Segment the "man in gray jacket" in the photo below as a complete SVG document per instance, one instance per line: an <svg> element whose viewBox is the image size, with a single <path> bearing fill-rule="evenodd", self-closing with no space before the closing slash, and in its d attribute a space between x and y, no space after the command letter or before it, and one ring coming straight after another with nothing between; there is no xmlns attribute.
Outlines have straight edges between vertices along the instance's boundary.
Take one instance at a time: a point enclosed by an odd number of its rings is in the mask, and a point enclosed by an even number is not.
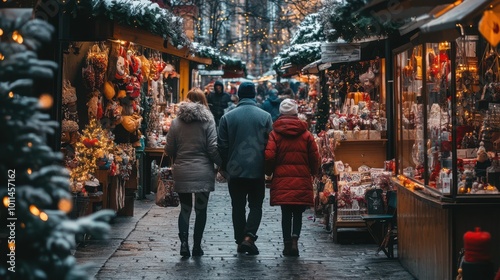
<svg viewBox="0 0 500 280"><path fill-rule="evenodd" d="M238 245L238 253L246 252L251 255L258 255L259 251L255 244L257 238L256 234L262 218L262 206L265 195L264 162L264 154L269 134L272 129L272 122L271 115L258 107L255 100L256 91L253 82L243 82L238 89L239 102L236 108L223 115L219 122L218 141L219 151L223 162L222 168L228 175L228 185L232 207L232 218L235 240ZM247 201L249 209L248 218L246 216L246 209Z"/></svg>

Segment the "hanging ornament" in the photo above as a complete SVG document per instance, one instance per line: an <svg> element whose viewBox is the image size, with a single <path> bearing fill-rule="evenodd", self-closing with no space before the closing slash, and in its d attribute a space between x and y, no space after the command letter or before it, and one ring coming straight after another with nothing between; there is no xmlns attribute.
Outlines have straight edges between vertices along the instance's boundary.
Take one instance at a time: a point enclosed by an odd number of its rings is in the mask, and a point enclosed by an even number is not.
<svg viewBox="0 0 500 280"><path fill-rule="evenodd" d="M479 27L478 28L480 32L489 43L494 47L496 47L500 41L500 16L491 10L486 10L484 13L479 23Z"/></svg>

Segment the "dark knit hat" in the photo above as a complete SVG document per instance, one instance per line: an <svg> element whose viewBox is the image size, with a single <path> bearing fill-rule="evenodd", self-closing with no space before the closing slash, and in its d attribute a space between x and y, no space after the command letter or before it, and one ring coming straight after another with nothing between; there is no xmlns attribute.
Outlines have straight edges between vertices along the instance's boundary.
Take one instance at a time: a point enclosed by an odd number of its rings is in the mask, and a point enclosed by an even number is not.
<svg viewBox="0 0 500 280"><path fill-rule="evenodd" d="M238 89L238 95L240 99L247 98L255 98L256 92L255 85L251 82L245 82L241 83Z"/></svg>

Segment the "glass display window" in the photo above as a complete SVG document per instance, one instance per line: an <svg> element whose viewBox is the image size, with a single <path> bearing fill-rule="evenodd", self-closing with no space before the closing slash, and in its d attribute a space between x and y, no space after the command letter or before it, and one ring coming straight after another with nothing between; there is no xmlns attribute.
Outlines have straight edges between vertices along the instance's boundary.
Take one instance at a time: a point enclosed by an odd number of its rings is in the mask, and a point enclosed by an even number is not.
<svg viewBox="0 0 500 280"><path fill-rule="evenodd" d="M397 172L414 189L424 189L430 194L446 199L446 197L475 198L486 195L496 195L500 186L500 164L498 156L500 149L500 85L499 50L490 46L477 35L464 35L453 41L448 41L413 45L395 54L394 65L395 69L394 86L395 94Z"/></svg>

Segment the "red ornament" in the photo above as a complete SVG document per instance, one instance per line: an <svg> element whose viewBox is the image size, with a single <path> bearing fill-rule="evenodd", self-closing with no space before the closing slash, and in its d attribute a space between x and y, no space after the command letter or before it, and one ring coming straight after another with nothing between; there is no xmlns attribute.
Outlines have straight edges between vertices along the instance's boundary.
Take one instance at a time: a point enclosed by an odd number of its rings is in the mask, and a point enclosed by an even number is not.
<svg viewBox="0 0 500 280"><path fill-rule="evenodd" d="M479 227L476 227L474 232L469 231L464 234L464 246L465 252L464 259L465 261L474 263L479 262L483 262L490 261L491 257L489 252L490 250L490 246L491 236L489 232L481 231Z"/></svg>

